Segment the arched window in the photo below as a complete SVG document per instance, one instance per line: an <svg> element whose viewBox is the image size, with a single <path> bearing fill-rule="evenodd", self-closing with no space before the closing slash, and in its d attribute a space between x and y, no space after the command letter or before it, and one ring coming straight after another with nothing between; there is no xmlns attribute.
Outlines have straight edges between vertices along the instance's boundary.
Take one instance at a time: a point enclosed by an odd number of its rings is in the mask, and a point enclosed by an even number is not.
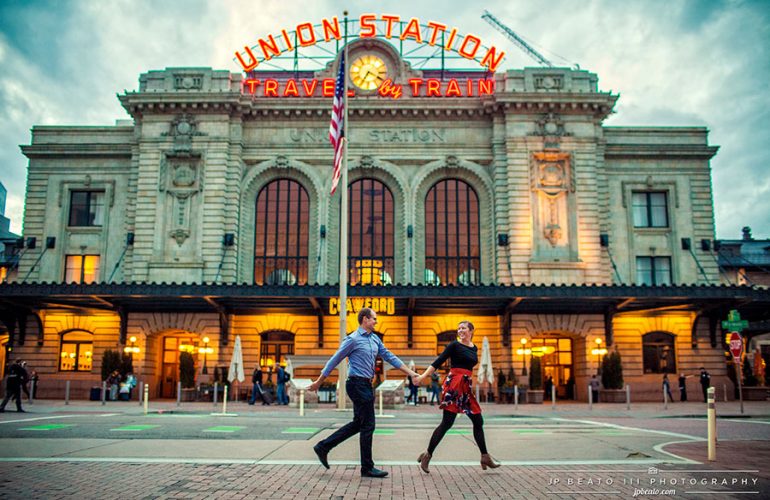
<svg viewBox="0 0 770 500"><path fill-rule="evenodd" d="M675 336L665 332L651 332L642 336L643 348L643 365L644 373L676 373L675 344Z"/></svg>
<svg viewBox="0 0 770 500"><path fill-rule="evenodd" d="M76 330L65 333L61 336L61 340L59 360L59 371L90 372L92 368L93 346L93 335L89 332L80 330Z"/></svg>
<svg viewBox="0 0 770 500"><path fill-rule="evenodd" d="M294 334L288 331L276 330L261 333L260 365L266 368L270 367L274 367L279 364L285 363L285 357L294 354Z"/></svg>
<svg viewBox="0 0 770 500"><path fill-rule="evenodd" d="M472 285L480 283L480 240L478 196L470 185L458 179L448 179L437 182L429 191L425 200L425 281L429 284L449 284Z"/></svg>
<svg viewBox="0 0 770 500"><path fill-rule="evenodd" d="M437 355L439 355L443 352L447 345L456 340L457 340L457 331L453 330L438 333L437 338Z"/></svg>
<svg viewBox="0 0 770 500"><path fill-rule="evenodd" d="M348 258L349 266L350 284L365 284L386 285L391 284L394 273L394 210L392 193L382 182L372 179L360 179L350 184L348 189L349 201Z"/></svg>
<svg viewBox="0 0 770 500"><path fill-rule="evenodd" d="M307 191L297 182L287 179L280 179L271 182L262 188L257 196L255 213L254 280L255 284L307 284L308 272L309 204Z"/></svg>

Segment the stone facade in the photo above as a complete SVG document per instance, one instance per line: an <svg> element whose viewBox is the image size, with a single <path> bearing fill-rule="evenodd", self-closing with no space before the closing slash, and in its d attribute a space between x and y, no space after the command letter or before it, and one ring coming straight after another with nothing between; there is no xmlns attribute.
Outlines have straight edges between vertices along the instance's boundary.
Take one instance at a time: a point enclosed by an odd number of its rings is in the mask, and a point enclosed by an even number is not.
<svg viewBox="0 0 770 500"><path fill-rule="evenodd" d="M714 219L709 160L718 149L709 145L706 128L607 127L603 124L619 96L599 90L597 76L584 70L528 68L497 73L493 95L434 98L404 95L399 101L361 92L349 101L349 181L372 177L391 189L394 207L395 283L419 284L425 280L425 194L440 179L462 179L478 194L480 217L480 275L482 283L583 285L635 283L639 257L669 257L672 283L706 284L719 282L718 266L698 242L714 239ZM65 255L99 255L98 282L254 283L255 201L260 189L275 179L293 179L305 187L310 202L308 283L337 283L339 216L338 197L330 197L332 151L327 140L331 99L319 96L273 98L247 92L242 75L205 68L170 68L141 75L138 89L118 96L131 119L109 127L37 126L23 152L29 159L24 236L56 237L56 245L37 262L42 248L25 253L18 271L31 282L61 282L65 276ZM522 359L514 353L520 339L553 336L572 339L572 367L578 399L586 399L584 388L598 364L591 351L595 337L604 338L605 326L602 316L573 314L514 315L510 329L513 347L503 345L503 317L437 313L414 318L412 348L406 340L407 316L381 316L380 328L388 346L403 358L436 356L438 333L454 330L459 319L471 319L492 344L494 366L521 371ZM65 379L82 379L83 386L95 383L103 350L123 347L118 338L119 320L117 312L72 311L51 306L42 307L43 343L16 349L42 374L41 395L59 395ZM641 336L653 330L675 335L677 368L691 372L705 364L719 387L725 375L721 346L713 347L691 337L694 313L625 313L615 316L616 346L623 356L626 378L645 398L658 399L660 375L643 374ZM156 386L162 377L163 338L176 335L208 337L215 351L207 356L210 366L228 365L233 343L221 345L218 315L190 312L130 313L127 321L128 337L135 336L142 352L133 361L139 377ZM243 339L245 365L252 368L259 360L262 332L291 332L295 355L331 356L337 345L338 317L323 316L323 347L318 347L317 318L279 312L231 317L229 334ZM92 372L74 374L57 371L62 332L82 329L94 335ZM104 193L103 224L94 228L69 226L71 191L96 190ZM668 222L662 227L634 227L632 196L647 192L665 193ZM299 377L317 374L317 366L298 369ZM306 78L334 75L332 67ZM233 246L222 244L226 234L235 234ZM293 73L269 76L280 80L296 77ZM682 248L688 238L694 253Z"/></svg>

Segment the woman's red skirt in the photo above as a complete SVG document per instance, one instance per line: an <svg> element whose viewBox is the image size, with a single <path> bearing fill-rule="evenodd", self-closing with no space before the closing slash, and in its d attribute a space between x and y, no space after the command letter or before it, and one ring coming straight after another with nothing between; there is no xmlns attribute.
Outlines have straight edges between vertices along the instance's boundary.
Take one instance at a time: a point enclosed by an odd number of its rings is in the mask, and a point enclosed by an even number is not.
<svg viewBox="0 0 770 500"><path fill-rule="evenodd" d="M451 368L443 383L439 408L455 413L476 414L481 414L481 409L472 391L472 371L467 369Z"/></svg>

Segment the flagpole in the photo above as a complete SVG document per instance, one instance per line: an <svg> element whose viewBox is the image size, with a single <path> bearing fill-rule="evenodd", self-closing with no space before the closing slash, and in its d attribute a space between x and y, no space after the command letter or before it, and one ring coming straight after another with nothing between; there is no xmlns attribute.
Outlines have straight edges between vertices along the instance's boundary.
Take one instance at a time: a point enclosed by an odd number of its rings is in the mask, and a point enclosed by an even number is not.
<svg viewBox="0 0 770 500"><path fill-rule="evenodd" d="M349 133L348 120L348 85L347 68L345 68L344 85L343 128L343 151L340 193L340 214L339 289L339 313L340 317L339 340L341 345L347 334L346 322L347 318L348 248L348 175L347 161L348 143L347 138ZM337 406L338 410L344 410L346 406L346 396L347 360L343 360L338 366L339 386ZM348 12L344 10L344 58L345 64L349 64L348 57Z"/></svg>

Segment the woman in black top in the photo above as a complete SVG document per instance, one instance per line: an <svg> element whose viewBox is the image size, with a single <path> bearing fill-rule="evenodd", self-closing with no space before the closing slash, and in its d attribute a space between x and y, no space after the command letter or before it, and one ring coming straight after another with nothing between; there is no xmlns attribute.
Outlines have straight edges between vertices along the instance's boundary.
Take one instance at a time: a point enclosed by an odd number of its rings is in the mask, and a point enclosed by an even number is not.
<svg viewBox="0 0 770 500"><path fill-rule="evenodd" d="M472 391L472 369L478 362L478 348L472 342L474 327L469 321L462 321L457 328L458 340L450 343L441 354L421 376L414 378L414 383L419 386L423 380L431 376L434 371L442 366L447 359L451 360L451 369L444 381L439 406L443 411L442 421L434 431L427 450L419 456L418 461L422 470L428 474L430 460L434 451L446 433L453 425L458 413L465 413L472 420L474 438L481 453L481 466L485 471L487 467L494 468L501 466L487 452L483 428L483 419L481 415L481 409Z"/></svg>

